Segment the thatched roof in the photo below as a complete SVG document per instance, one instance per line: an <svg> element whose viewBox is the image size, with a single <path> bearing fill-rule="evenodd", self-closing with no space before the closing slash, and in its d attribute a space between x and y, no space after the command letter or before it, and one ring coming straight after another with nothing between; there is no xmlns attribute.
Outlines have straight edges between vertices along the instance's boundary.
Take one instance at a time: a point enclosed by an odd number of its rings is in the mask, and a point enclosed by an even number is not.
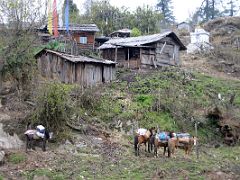
<svg viewBox="0 0 240 180"><path fill-rule="evenodd" d="M186 48L174 32L169 31L164 33L158 34L149 35L136 37L124 38L115 38L111 39L103 44L103 45L98 48L101 49L107 49L119 47L140 47L145 46L148 44L156 42L166 37L170 37L180 46L180 50L186 50Z"/></svg>
<svg viewBox="0 0 240 180"><path fill-rule="evenodd" d="M44 49L42 50L35 55L35 58L37 58L43 54L51 53L56 55L64 59L65 60L72 61L70 62L76 63L80 62L95 63L99 63L103 64L110 65L116 64L117 63L109 60L101 59L96 59L84 56L76 56L67 54L60 52L55 51L47 49Z"/></svg>

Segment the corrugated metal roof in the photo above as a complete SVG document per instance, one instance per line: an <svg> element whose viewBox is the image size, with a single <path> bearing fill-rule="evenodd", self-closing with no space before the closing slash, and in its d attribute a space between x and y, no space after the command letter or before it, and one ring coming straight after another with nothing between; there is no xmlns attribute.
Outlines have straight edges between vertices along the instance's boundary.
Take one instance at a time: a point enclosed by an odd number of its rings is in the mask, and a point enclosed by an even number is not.
<svg viewBox="0 0 240 180"><path fill-rule="evenodd" d="M97 63L112 65L110 64L115 64L117 63L109 60L101 59L96 59L83 56L76 56L63 53L47 49L43 49L42 51L38 52L35 56L36 58L40 56L45 50L45 53L51 53L56 55L64 59L75 63L80 62Z"/></svg>
<svg viewBox="0 0 240 180"><path fill-rule="evenodd" d="M99 30L96 24L71 24L69 27L69 31L83 31L94 32L98 32ZM58 30L61 31L66 31L66 26L62 26L64 27L58 27Z"/></svg>
<svg viewBox="0 0 240 180"><path fill-rule="evenodd" d="M129 33L130 35L131 31L131 30L126 28L125 29L121 29L113 32L109 34L111 35L115 33Z"/></svg>
<svg viewBox="0 0 240 180"><path fill-rule="evenodd" d="M69 31L83 31L87 32L85 31L90 32L98 32L99 30L96 24L70 24L69 27ZM63 27L58 26L58 31L66 31L66 26L61 26ZM46 30L48 29L47 25L44 25L42 26L37 30Z"/></svg>
<svg viewBox="0 0 240 180"><path fill-rule="evenodd" d="M116 46L123 47L136 47L143 46L143 45L156 42L166 37L171 37L179 44L181 48L179 49L184 50L186 50L186 48L174 32L170 31L159 34L156 34L143 36L126 38L115 38L111 39L103 44L103 45L99 47L99 49L103 49L116 48Z"/></svg>

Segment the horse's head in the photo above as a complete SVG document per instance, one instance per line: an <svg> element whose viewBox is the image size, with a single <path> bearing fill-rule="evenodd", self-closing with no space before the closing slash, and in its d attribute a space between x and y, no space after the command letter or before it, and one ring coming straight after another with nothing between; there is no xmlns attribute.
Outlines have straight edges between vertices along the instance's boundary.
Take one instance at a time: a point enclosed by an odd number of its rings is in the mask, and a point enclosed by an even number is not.
<svg viewBox="0 0 240 180"><path fill-rule="evenodd" d="M169 137L171 138L175 137L175 133L172 131L169 132Z"/></svg>
<svg viewBox="0 0 240 180"><path fill-rule="evenodd" d="M151 133L150 136L152 136L156 134L156 129L157 128L153 127L149 129L150 133Z"/></svg>
<svg viewBox="0 0 240 180"><path fill-rule="evenodd" d="M49 139L51 140L53 137L53 132L49 132L48 130L45 130L45 134L44 132L46 140L50 140Z"/></svg>

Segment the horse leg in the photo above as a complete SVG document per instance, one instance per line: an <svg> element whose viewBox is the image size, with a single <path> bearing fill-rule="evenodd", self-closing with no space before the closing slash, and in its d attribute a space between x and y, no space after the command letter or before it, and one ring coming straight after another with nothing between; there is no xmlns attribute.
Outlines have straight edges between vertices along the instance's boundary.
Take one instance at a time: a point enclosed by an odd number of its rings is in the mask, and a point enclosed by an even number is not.
<svg viewBox="0 0 240 180"><path fill-rule="evenodd" d="M145 152L147 152L147 142L144 142L145 148Z"/></svg>
<svg viewBox="0 0 240 180"><path fill-rule="evenodd" d="M32 139L30 139L30 147L32 150L36 150L35 146L36 144L36 140Z"/></svg>
<svg viewBox="0 0 240 180"><path fill-rule="evenodd" d="M157 145L155 145L154 148L154 154L157 158L158 157L157 150Z"/></svg>
<svg viewBox="0 0 240 180"><path fill-rule="evenodd" d="M137 148L137 156L140 156L140 152L139 154L140 150L140 143L138 143Z"/></svg>
<svg viewBox="0 0 240 180"><path fill-rule="evenodd" d="M164 146L164 149L163 156L165 156L166 150L166 146Z"/></svg>
<svg viewBox="0 0 240 180"><path fill-rule="evenodd" d="M30 144L29 143L29 138L27 134L26 137L26 146L25 150L27 154L27 150L28 150Z"/></svg>
<svg viewBox="0 0 240 180"><path fill-rule="evenodd" d="M147 142L148 153L152 152L151 151L151 144L149 139Z"/></svg>
<svg viewBox="0 0 240 180"><path fill-rule="evenodd" d="M42 151L44 151L45 153L46 149L46 140L45 137L42 141Z"/></svg>
<svg viewBox="0 0 240 180"><path fill-rule="evenodd" d="M135 136L134 139L134 145L135 155L138 156L138 136Z"/></svg>
<svg viewBox="0 0 240 180"><path fill-rule="evenodd" d="M168 158L172 157L171 156L171 151L169 147L168 148Z"/></svg>

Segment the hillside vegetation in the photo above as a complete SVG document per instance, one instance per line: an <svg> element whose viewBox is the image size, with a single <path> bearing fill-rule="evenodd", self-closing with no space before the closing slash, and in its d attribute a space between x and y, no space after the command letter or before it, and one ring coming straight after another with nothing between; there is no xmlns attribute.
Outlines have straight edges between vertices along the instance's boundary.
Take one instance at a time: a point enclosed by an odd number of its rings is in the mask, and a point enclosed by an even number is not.
<svg viewBox="0 0 240 180"><path fill-rule="evenodd" d="M118 72L118 81L108 85L104 85L83 91L81 88L72 85L50 84L39 91L41 97L36 100L39 108L35 110L31 119L35 122L47 123L50 128L55 129L61 133L64 121L71 127L79 127L84 130L86 124L99 124L104 130L118 130L130 135L132 134L132 130L136 130L139 127L149 128L154 126L164 130L172 131L189 132L194 135L194 126L195 122L199 122L199 132L201 137L201 141L206 142L215 141L221 138L220 128L219 123L220 119L215 119L208 116L210 110L217 107L223 114L227 114L238 119L240 116L239 110L240 104L240 82L236 80L224 80L197 73L189 72L176 68L164 68L158 71L127 71L123 70ZM230 98L234 95L234 100L230 104Z"/></svg>
<svg viewBox="0 0 240 180"><path fill-rule="evenodd" d="M26 154L19 151L9 151L6 162L1 171L2 176L8 178L17 177L21 179L32 179L45 176L45 178L54 179L155 179L163 178L168 179L217 179L239 179L239 165L240 161L239 146L233 147L224 146L222 136L218 124L218 120L207 116L210 109L217 106L223 113L230 112L232 116L239 118L240 96L240 82L233 80L225 80L208 76L198 73L184 71L178 68L164 68L157 71L136 71L122 70L118 72L119 81L82 91L78 86L52 83L43 86L36 100L37 108L30 117L35 122L51 117L48 126L55 129L59 144L50 143L47 152L43 154L40 150ZM175 159L161 156L162 150L159 150L160 157L156 158L151 154L145 153L142 146L140 152L140 157L135 157L132 144L133 140L132 127L135 131L137 127L158 127L162 130L185 131L194 134L194 122L199 121L199 152L200 158L196 158L195 149L188 158L184 157L184 152L178 148ZM229 105L229 99L232 94L236 94L233 104ZM58 118L61 126L53 126ZM218 100L218 94L221 94L222 99ZM122 124L122 132L119 124L119 120ZM71 132L68 127L75 128ZM64 127L64 122L69 125Z"/></svg>

